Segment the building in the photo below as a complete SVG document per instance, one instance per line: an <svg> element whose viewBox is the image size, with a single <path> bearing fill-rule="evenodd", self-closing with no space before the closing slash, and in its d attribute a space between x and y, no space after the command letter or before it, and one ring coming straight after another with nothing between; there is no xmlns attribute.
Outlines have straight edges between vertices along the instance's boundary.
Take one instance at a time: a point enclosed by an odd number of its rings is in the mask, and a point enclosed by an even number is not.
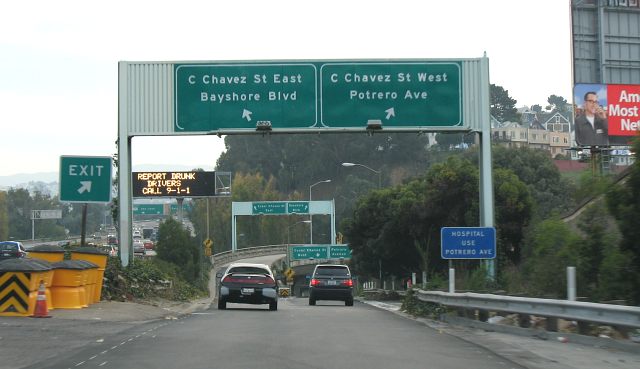
<svg viewBox="0 0 640 369"><path fill-rule="evenodd" d="M539 112L537 113L527 109L521 111L523 122L499 122L492 117L492 138L494 143L511 148L527 147L535 149L545 150L549 152L550 157L554 158L559 155L567 155L571 146L571 123L568 117L558 111L553 111L549 113Z"/></svg>

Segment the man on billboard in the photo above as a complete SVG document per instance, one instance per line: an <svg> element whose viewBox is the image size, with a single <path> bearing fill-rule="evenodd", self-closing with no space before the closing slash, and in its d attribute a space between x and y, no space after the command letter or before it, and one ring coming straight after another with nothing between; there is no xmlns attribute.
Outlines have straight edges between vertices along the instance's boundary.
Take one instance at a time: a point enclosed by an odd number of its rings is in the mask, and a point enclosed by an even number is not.
<svg viewBox="0 0 640 369"><path fill-rule="evenodd" d="M594 91L589 91L585 93L583 103L583 110L576 110L575 127L575 137L576 141L579 146L604 146L609 145L608 129L607 114L598 101L598 94Z"/></svg>

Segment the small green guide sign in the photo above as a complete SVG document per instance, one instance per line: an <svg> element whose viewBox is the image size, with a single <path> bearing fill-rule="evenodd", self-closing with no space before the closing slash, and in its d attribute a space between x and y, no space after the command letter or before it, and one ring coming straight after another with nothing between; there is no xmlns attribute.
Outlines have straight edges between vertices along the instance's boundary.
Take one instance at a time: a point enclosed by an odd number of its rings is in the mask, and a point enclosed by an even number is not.
<svg viewBox="0 0 640 369"><path fill-rule="evenodd" d="M331 245L323 244L321 245L299 245L291 246L291 259L294 260L317 259L351 259L351 251L347 244Z"/></svg>
<svg viewBox="0 0 640 369"><path fill-rule="evenodd" d="M112 157L107 157L60 156L60 202L67 202L90 203L107 203L111 201L112 195Z"/></svg>
<svg viewBox="0 0 640 369"><path fill-rule="evenodd" d="M132 207L134 215L164 215L164 204L133 204Z"/></svg>
<svg viewBox="0 0 640 369"><path fill-rule="evenodd" d="M314 245L306 245L302 246L292 246L291 251L293 260L313 259L327 259L328 255L327 253L328 249L326 245L312 246Z"/></svg>
<svg viewBox="0 0 640 369"><path fill-rule="evenodd" d="M276 215L289 214L309 214L309 202L305 201L288 202L284 201L279 201L277 202L252 202L252 214L272 214Z"/></svg>

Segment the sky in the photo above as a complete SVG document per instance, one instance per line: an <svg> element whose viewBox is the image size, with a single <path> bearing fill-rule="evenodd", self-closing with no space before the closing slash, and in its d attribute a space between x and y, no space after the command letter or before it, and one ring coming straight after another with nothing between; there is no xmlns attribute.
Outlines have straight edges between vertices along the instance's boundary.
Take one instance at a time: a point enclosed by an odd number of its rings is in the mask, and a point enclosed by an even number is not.
<svg viewBox="0 0 640 369"><path fill-rule="evenodd" d="M571 100L571 37L569 0L498 0L386 1L327 0L322 2L249 0L201 1L184 0L177 2L126 0L98 1L33 0L4 2L0 14L0 137L3 155L0 161L0 177L22 173L58 172L61 155L110 156L116 152L118 116L118 61L322 60L327 59L455 59L489 57L490 83L502 86L517 101L516 106L546 105L547 98L554 93ZM213 170L218 157L224 149L224 139L216 136L133 137L131 154L133 170L148 165L164 165L167 171L185 167Z"/></svg>

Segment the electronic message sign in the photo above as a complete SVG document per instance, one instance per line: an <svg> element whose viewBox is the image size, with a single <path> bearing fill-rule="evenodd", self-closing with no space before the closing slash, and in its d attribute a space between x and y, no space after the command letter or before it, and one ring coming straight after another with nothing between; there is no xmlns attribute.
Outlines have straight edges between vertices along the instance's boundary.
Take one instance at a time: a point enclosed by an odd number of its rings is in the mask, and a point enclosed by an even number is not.
<svg viewBox="0 0 640 369"><path fill-rule="evenodd" d="M190 171L186 172L132 172L132 193L134 198L167 197L207 197L216 195L215 179L216 180L215 172L195 171Z"/></svg>

